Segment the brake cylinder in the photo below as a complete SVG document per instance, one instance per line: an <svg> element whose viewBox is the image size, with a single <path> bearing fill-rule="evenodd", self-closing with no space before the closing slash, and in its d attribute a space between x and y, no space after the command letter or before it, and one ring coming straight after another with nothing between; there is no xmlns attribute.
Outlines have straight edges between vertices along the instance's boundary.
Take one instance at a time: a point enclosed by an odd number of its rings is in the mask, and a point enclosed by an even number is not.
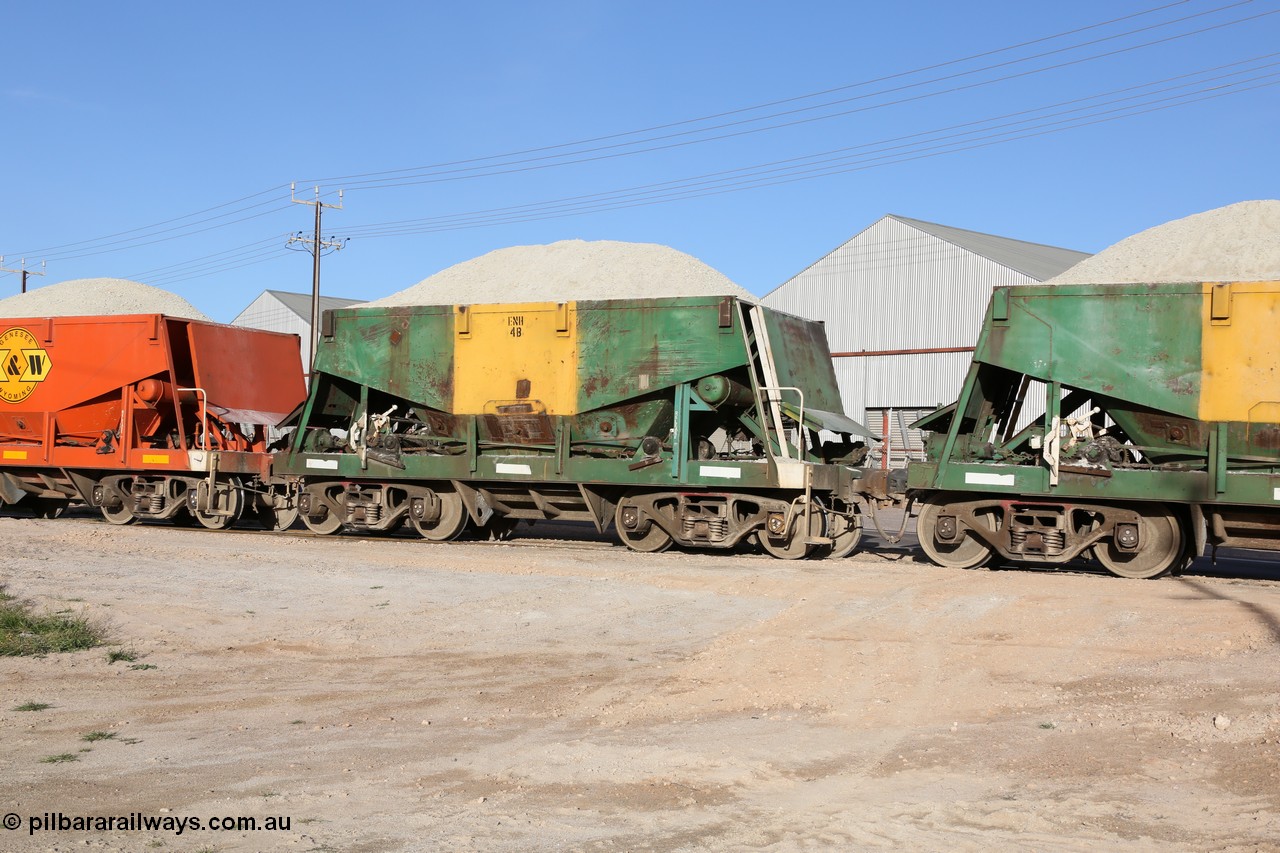
<svg viewBox="0 0 1280 853"><path fill-rule="evenodd" d="M721 375L712 375L699 380L696 384L694 389L699 398L717 410L726 405L733 407L744 408L750 406L754 401L754 396L750 388L728 377Z"/></svg>

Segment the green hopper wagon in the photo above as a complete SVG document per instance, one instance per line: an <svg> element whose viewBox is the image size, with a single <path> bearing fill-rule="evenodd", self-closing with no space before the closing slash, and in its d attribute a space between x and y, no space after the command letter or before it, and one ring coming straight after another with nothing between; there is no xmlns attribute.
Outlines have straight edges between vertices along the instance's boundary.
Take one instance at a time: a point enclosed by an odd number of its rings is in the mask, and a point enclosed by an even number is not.
<svg viewBox="0 0 1280 853"><path fill-rule="evenodd" d="M1280 550L1280 282L1213 282L1160 284L1025 286L994 290L971 367L957 402L922 419L915 426L931 431L926 462L911 464L908 483L920 504L918 531L924 553L941 566L976 567L996 557L1019 563L1059 565L1078 557L1091 557L1117 576L1147 578L1178 570L1209 545Z"/></svg>
<svg viewBox="0 0 1280 853"><path fill-rule="evenodd" d="M675 543L689 548L732 548L753 537L774 556L846 555L856 547L861 531L860 502L886 498L885 475L860 468L873 435L843 414L823 326L729 297L707 297L503 304L344 308L324 314L310 391L289 450L277 458L277 471L296 480L305 525L319 534L351 530L386 531L408 522L426 539L449 540L469 529L501 538L520 520L591 521L603 533L612 523L625 544L638 551L660 551Z"/></svg>

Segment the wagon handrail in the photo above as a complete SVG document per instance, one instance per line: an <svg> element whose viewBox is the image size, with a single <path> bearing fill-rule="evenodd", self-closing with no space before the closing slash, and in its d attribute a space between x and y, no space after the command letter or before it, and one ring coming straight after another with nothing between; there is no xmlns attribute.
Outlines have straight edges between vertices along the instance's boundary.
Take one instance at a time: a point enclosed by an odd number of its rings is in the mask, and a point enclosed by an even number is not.
<svg viewBox="0 0 1280 853"><path fill-rule="evenodd" d="M772 398L768 395L772 393L786 391L793 391L798 395L799 399L797 450L802 460L804 456L804 414L805 406L803 390L796 386L773 386L763 385L758 389L764 394L766 403L771 407L776 407L780 416L782 400L780 395ZM785 431L780 431L778 438L781 446L787 443ZM782 447L784 458L789 458L789 453Z"/></svg>
<svg viewBox="0 0 1280 853"><path fill-rule="evenodd" d="M200 417L202 429L202 442L203 446L199 449L207 453L209 449L209 432L207 402L207 393L203 388L197 387L182 387L175 389L179 392L187 391L196 393L200 398Z"/></svg>

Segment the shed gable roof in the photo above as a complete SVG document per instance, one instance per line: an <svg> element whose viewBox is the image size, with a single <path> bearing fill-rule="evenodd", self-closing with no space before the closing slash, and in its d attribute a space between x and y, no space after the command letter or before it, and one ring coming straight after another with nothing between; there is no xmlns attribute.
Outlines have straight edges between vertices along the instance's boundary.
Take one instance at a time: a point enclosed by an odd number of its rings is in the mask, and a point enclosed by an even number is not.
<svg viewBox="0 0 1280 853"><path fill-rule="evenodd" d="M273 290L264 291L273 296L283 305L301 318L309 323L311 314L311 295L306 293L298 293ZM322 295L319 300L319 305L321 312L332 309L346 307L351 305L360 304L363 300L326 296Z"/></svg>
<svg viewBox="0 0 1280 853"><path fill-rule="evenodd" d="M890 218L1042 282L1051 278L1089 257L1089 253L1029 242L957 228L890 214Z"/></svg>

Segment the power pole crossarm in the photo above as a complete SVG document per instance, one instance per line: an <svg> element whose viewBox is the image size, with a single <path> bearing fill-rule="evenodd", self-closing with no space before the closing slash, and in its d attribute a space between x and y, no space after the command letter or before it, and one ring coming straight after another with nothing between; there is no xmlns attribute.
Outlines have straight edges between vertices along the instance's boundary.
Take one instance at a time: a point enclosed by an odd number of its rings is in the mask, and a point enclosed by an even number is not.
<svg viewBox="0 0 1280 853"><path fill-rule="evenodd" d="M301 199L296 196L296 183L291 188L291 202L312 205L315 209L313 238L309 239L303 237L301 232L289 238L286 245L297 243L306 245L313 256L313 271L311 313L310 357L308 367L308 373L312 373L318 342L320 319L319 299L320 295L320 257L325 249L341 250L347 241L323 240L321 236L322 210L326 208L341 210L343 193L339 190L337 204L322 203L319 185L315 187L315 200Z"/></svg>
<svg viewBox="0 0 1280 853"><path fill-rule="evenodd" d="M0 267L0 272L6 272L19 273L21 276L21 293L27 293L27 280L30 275L34 275L45 276L45 262L41 260L41 271L37 272L26 269L25 262L25 258L22 258L18 269ZM3 264L3 256L0 256L0 264Z"/></svg>

